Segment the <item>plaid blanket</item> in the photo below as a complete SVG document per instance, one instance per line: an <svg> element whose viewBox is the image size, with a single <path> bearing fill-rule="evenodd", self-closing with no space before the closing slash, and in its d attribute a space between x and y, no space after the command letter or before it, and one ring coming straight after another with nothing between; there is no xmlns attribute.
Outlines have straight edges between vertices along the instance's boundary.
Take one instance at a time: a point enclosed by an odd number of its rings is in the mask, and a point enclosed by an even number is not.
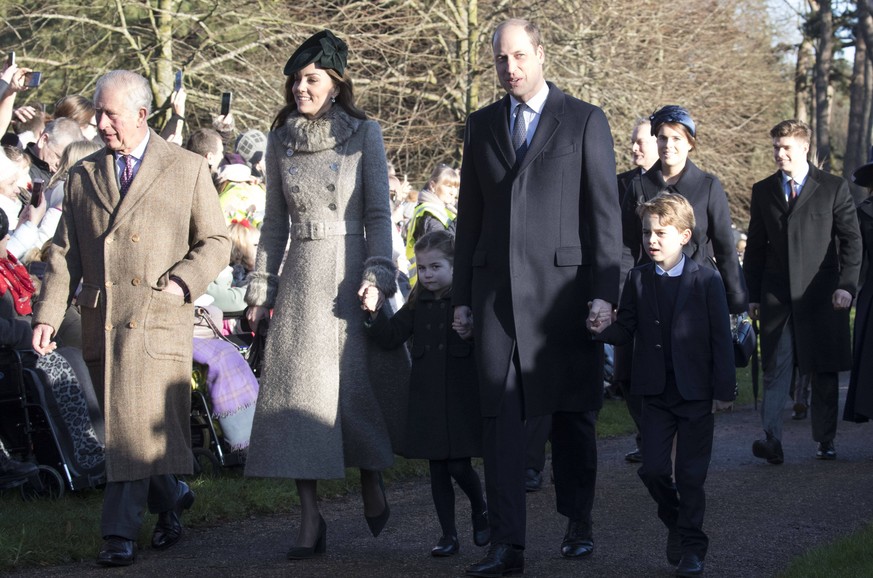
<svg viewBox="0 0 873 578"><path fill-rule="evenodd" d="M206 382L213 413L219 420L225 437L234 449L240 449L248 446L248 440L251 428L251 421L259 389L259 384L246 361L235 346L220 339L208 339L194 338L193 361L206 366Z"/></svg>

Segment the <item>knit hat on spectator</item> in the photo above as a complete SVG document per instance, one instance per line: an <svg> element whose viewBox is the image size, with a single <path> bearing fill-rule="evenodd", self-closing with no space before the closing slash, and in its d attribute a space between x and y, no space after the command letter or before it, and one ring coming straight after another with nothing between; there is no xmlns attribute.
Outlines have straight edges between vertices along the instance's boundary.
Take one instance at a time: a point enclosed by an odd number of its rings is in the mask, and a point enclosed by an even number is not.
<svg viewBox="0 0 873 578"><path fill-rule="evenodd" d="M253 166L262 160L266 149L267 139L264 133L258 130L248 130L239 137L236 144L236 151L249 165Z"/></svg>
<svg viewBox="0 0 873 578"><path fill-rule="evenodd" d="M855 170L852 177L854 183L860 186L869 188L873 186L873 149L872 147L868 158L868 162Z"/></svg>

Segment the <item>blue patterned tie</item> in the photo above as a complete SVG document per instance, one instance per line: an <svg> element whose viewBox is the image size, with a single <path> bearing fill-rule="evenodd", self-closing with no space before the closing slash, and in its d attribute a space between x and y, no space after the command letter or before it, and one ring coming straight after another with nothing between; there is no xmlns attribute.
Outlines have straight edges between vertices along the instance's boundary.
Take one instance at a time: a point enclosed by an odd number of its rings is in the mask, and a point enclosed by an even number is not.
<svg viewBox="0 0 873 578"><path fill-rule="evenodd" d="M527 150L527 124L524 117L523 112L528 108L526 104L520 103L516 108L515 122L512 134L512 144L516 154L516 162L521 163Z"/></svg>

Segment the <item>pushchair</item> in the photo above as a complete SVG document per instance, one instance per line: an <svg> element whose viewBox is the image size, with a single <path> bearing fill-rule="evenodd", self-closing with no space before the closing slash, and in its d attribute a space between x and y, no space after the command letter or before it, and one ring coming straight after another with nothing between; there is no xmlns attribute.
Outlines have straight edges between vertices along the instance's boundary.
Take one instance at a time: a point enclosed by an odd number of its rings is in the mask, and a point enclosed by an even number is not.
<svg viewBox="0 0 873 578"><path fill-rule="evenodd" d="M244 465L258 387L258 383L245 358L246 349L224 336L203 307L195 307L196 322L210 328L215 338L206 339L194 338L194 364L192 375L191 432L195 475L216 476L220 474L221 468Z"/></svg>
<svg viewBox="0 0 873 578"><path fill-rule="evenodd" d="M38 472L19 487L24 499L48 498L59 499L68 490L74 491L97 487L105 483L105 468L103 438L103 422L87 369L78 350L71 348L60 348L51 354L40 357L33 352L0 347L0 434L10 455L20 461L28 461L38 465Z"/></svg>

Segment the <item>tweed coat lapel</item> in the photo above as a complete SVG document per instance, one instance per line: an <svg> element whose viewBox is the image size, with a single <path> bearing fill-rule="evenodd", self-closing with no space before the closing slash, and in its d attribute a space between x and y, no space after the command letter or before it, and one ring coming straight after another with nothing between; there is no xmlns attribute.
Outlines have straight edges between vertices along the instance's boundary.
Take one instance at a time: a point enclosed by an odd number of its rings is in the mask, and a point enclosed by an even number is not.
<svg viewBox="0 0 873 578"><path fill-rule="evenodd" d="M92 163L83 163L83 168L88 176L95 191L97 200L104 210L109 213L113 213L120 199L120 194L116 177L115 175L114 156L111 150L104 148L104 154Z"/></svg>
<svg viewBox="0 0 873 578"><path fill-rule="evenodd" d="M510 98L507 94L500 102L500 105L495 108L495 113L492 118L490 127L496 150L499 152L507 169L511 169L515 163L515 152L511 143L511 138L509 130Z"/></svg>
<svg viewBox="0 0 873 578"><path fill-rule="evenodd" d="M149 141L142 159L141 164L124 198L121 199L113 172L112 181L115 193L120 199L117 205L117 211L110 228L109 233L115 230L149 194L167 194L169 199L169 191L163 191L158 187L153 186L159 178L163 178L166 183L172 182L166 176L174 163L174 159L169 150L169 146L157 133L150 129Z"/></svg>

